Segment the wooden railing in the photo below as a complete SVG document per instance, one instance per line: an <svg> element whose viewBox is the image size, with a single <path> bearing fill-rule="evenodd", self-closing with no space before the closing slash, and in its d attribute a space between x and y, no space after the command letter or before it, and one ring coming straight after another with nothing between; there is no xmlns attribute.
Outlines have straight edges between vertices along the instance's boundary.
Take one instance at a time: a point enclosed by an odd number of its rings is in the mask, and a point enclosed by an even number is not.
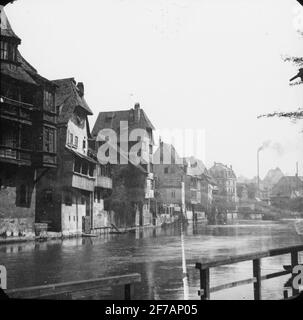
<svg viewBox="0 0 303 320"><path fill-rule="evenodd" d="M20 161L31 162L31 155L33 152L34 151L29 149L23 148L20 147L20 148L3 145L0 145L0 158L4 158L4 159Z"/></svg>
<svg viewBox="0 0 303 320"><path fill-rule="evenodd" d="M114 276L110 277L79 281L70 282L54 284L18 289L6 290L5 292L10 299L73 299L73 294L77 294L81 293L81 297L85 299L85 297L90 297L92 289L95 293L99 289L117 286L124 286L124 296L125 300L131 300L133 288L133 284L137 282L141 282L141 274L136 273L120 276Z"/></svg>
<svg viewBox="0 0 303 320"><path fill-rule="evenodd" d="M295 246L270 250L256 253L233 256L228 258L215 260L210 262L197 262L196 267L200 272L200 289L198 293L200 296L201 300L206 300L210 299L210 293L232 288L242 285L253 284L254 298L256 300L261 300L261 281L286 275L292 273L293 267L299 264L299 252L303 251L303 244L298 246ZM214 287L210 287L210 269L216 267L238 263L246 261L252 261L253 272L251 278L246 279L220 285ZM291 264L288 269L273 273L264 275L261 274L261 259L264 258L276 256L290 254L291 260ZM292 295L295 296L300 293L297 289L292 288ZM283 298L287 298L286 293Z"/></svg>

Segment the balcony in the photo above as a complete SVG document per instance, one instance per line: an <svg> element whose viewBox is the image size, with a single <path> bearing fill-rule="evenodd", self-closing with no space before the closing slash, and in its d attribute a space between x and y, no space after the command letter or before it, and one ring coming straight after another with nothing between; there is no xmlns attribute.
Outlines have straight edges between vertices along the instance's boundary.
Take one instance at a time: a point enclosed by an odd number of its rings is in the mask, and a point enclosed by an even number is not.
<svg viewBox="0 0 303 320"><path fill-rule="evenodd" d="M0 100L0 114L2 118L5 118L10 120L22 122L30 124L32 124L32 111L35 110L34 106L31 104L26 103L7 98L1 95Z"/></svg>
<svg viewBox="0 0 303 320"><path fill-rule="evenodd" d="M97 176L95 186L98 187L106 189L112 189L112 179L110 177L102 176Z"/></svg>
<svg viewBox="0 0 303 320"><path fill-rule="evenodd" d="M73 173L72 177L72 181L71 186L82 190L90 191L90 192L94 191L95 183L95 177L91 177L86 175L84 175L77 173Z"/></svg>
<svg viewBox="0 0 303 320"><path fill-rule="evenodd" d="M33 158L33 165L37 167L43 167L56 168L57 166L57 154L53 152L37 151L36 151Z"/></svg>
<svg viewBox="0 0 303 320"><path fill-rule="evenodd" d="M32 150L25 149L19 148L15 148L10 146L0 145L0 161L2 162L6 162L20 165L25 165L30 166L32 162Z"/></svg>

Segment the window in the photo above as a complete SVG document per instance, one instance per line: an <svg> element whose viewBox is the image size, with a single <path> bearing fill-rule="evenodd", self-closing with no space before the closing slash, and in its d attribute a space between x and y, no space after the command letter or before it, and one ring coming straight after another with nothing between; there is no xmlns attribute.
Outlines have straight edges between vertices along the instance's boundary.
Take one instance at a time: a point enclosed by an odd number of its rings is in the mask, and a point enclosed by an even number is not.
<svg viewBox="0 0 303 320"><path fill-rule="evenodd" d="M55 151L55 136L54 129L50 128L44 128L44 151L54 153Z"/></svg>
<svg viewBox="0 0 303 320"><path fill-rule="evenodd" d="M81 173L81 161L79 159L75 159L74 168L74 172L79 173Z"/></svg>
<svg viewBox="0 0 303 320"><path fill-rule="evenodd" d="M175 198L175 191L172 191L172 198Z"/></svg>
<svg viewBox="0 0 303 320"><path fill-rule="evenodd" d="M46 109L50 111L55 112L54 97L52 93L48 91L45 90L44 93L44 103L45 109Z"/></svg>
<svg viewBox="0 0 303 320"><path fill-rule="evenodd" d="M76 135L74 141L74 146L78 148L78 138Z"/></svg>
<svg viewBox="0 0 303 320"><path fill-rule="evenodd" d="M1 41L1 59L4 60L8 60L8 43L4 41Z"/></svg>
<svg viewBox="0 0 303 320"><path fill-rule="evenodd" d="M53 194L52 190L45 190L44 193L44 201L47 203L52 203L53 201Z"/></svg>
<svg viewBox="0 0 303 320"><path fill-rule="evenodd" d="M87 162L83 162L82 165L82 169L81 173L84 175L88 175L88 163Z"/></svg>
<svg viewBox="0 0 303 320"><path fill-rule="evenodd" d="M69 135L69 144L73 145L73 135L71 132Z"/></svg>
<svg viewBox="0 0 303 320"><path fill-rule="evenodd" d="M167 167L164 168L164 173L167 174L169 173L169 168Z"/></svg>
<svg viewBox="0 0 303 320"><path fill-rule="evenodd" d="M5 60L16 61L16 44L7 42L2 40L0 46L1 51L1 55L0 55L2 60Z"/></svg>
<svg viewBox="0 0 303 320"><path fill-rule="evenodd" d="M95 193L95 201L96 203L100 203L101 201L101 191L100 190L96 190Z"/></svg>
<svg viewBox="0 0 303 320"><path fill-rule="evenodd" d="M94 175L94 165L93 164L89 164L89 176L93 177Z"/></svg>
<svg viewBox="0 0 303 320"><path fill-rule="evenodd" d="M84 137L83 144L83 149L86 149L86 141Z"/></svg>

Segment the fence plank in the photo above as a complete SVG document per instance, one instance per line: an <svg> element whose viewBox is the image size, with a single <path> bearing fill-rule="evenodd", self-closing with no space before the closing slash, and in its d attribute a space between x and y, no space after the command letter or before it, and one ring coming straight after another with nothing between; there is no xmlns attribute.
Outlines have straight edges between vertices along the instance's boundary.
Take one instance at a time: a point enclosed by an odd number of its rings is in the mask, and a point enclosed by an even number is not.
<svg viewBox="0 0 303 320"><path fill-rule="evenodd" d="M11 298L18 299L34 299L46 297L53 295L70 294L74 292L84 291L94 289L105 287L109 287L129 284L141 281L141 275L136 273L132 274L102 278L62 283L40 286L18 289L6 290L6 294Z"/></svg>

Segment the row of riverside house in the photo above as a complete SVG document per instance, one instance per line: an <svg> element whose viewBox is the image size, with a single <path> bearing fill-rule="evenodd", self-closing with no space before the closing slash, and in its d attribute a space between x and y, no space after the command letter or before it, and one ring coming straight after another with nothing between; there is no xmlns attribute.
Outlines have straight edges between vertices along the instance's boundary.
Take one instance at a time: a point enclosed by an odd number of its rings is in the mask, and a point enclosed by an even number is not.
<svg viewBox="0 0 303 320"><path fill-rule="evenodd" d="M18 49L21 40L14 32L1 5L1 85L0 188L0 235L4 237L34 236L36 226L47 225L48 231L65 236L87 233L94 229L115 225L122 227L150 225L152 221L151 208L151 200L154 196L152 167L149 161L137 168L130 164L111 166L100 163L97 158L99 143L97 139L98 131L104 127L111 128L118 133L120 121L128 121L130 130L143 127L148 133L147 141L142 141L146 146L147 159L151 160L153 151L153 125L138 104L131 110L112 112L101 112L91 134L87 117L93 114L84 97L84 84L69 78L51 81L44 78L23 58Z"/></svg>
<svg viewBox="0 0 303 320"><path fill-rule="evenodd" d="M73 78L51 81L38 74L37 70L24 59L18 50L21 40L14 32L1 5L1 57L0 147L0 236L5 237L15 237L34 236L36 223L47 225L48 230L65 235L79 234L90 229L93 224L93 211L98 217L94 223L99 226L105 218L104 198L108 197L112 187L112 183L108 166L101 166L94 156L94 150L90 150L89 142L91 138L88 116L93 114L84 98L84 86L81 82L77 84Z"/></svg>
<svg viewBox="0 0 303 320"><path fill-rule="evenodd" d="M88 119L92 112L85 99L84 84L72 78L60 79L51 81L38 74L37 70L24 59L18 50L21 40L13 31L2 6L1 8L1 85L0 118L1 122L0 145L0 237L21 237L37 235L37 228L43 226L54 236L67 236L85 234L97 229L108 228L128 228L160 225L173 222L181 213L190 219L200 217L205 219L205 212L211 212L213 196L218 183L213 179L223 175L216 164L212 170L208 171L202 162L192 157L180 159L173 146L160 142L159 147L154 154L154 126L138 103L132 109L100 113L91 132ZM120 140L121 122L127 122L127 133L143 128L147 135L136 141L127 141L128 154L135 145L140 145L140 165L134 165L128 161L115 164L101 163L98 157L98 150L107 141L99 141L98 137L100 130L109 129L116 133L118 158L126 156L120 149L124 141ZM232 170L231 174L221 176L231 181L222 189L236 193L233 188L235 176ZM219 188L224 185L219 180Z"/></svg>

